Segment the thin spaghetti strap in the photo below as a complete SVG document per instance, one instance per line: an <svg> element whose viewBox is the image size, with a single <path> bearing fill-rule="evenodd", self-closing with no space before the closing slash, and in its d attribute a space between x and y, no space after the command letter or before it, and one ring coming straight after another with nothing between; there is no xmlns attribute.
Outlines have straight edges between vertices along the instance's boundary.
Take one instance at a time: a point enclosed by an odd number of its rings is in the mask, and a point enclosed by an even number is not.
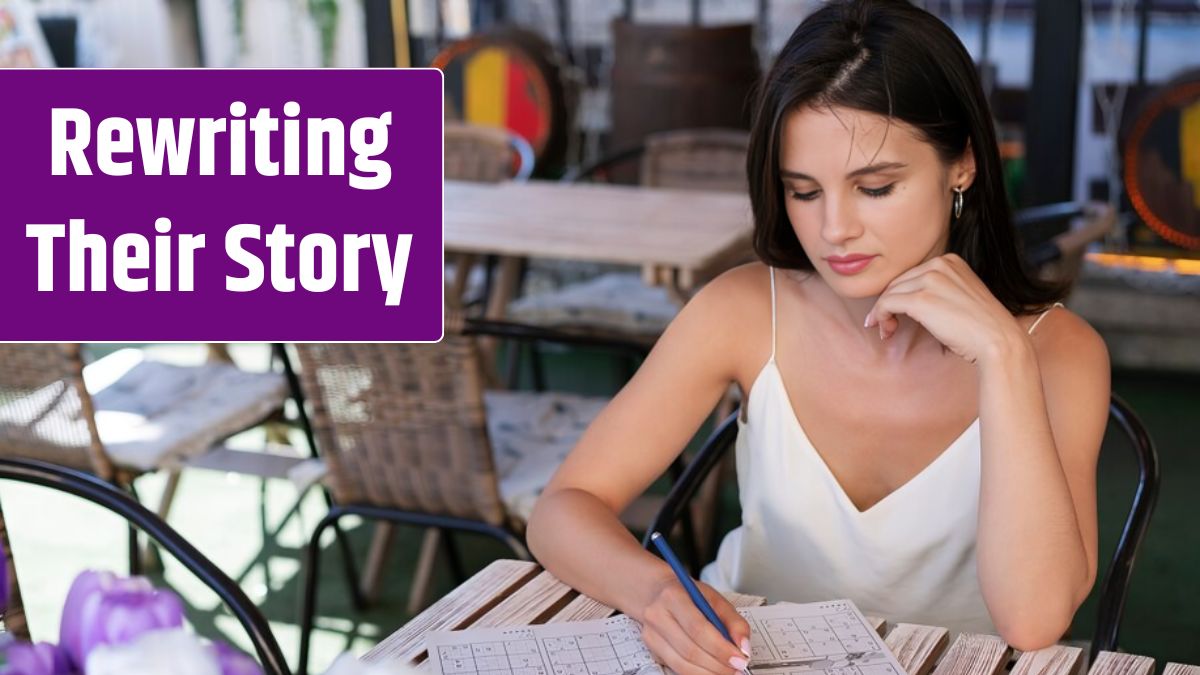
<svg viewBox="0 0 1200 675"><path fill-rule="evenodd" d="M1065 307L1062 302L1055 302L1052 306L1040 314L1038 317L1028 330L1028 334L1032 335L1034 331L1047 314L1056 307L1061 308Z"/></svg>
<svg viewBox="0 0 1200 675"><path fill-rule="evenodd" d="M776 299L775 276L773 267L769 267L770 276L771 298L771 342L772 346L770 360L774 362L776 353Z"/></svg>

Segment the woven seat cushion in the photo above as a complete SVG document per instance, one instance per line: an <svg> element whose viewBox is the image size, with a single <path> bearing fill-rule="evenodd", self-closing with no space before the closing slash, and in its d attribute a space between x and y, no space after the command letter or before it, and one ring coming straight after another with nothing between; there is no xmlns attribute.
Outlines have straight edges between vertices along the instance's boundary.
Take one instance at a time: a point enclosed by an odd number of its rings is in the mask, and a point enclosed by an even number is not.
<svg viewBox="0 0 1200 675"><path fill-rule="evenodd" d="M226 363L207 363L195 366L181 366L143 359L139 350L122 350L85 367L85 379L92 394L98 431L106 450L116 464L145 471L171 465L205 452L216 443L265 419L271 412L280 408L288 394L286 379L281 374L248 372Z"/></svg>
<svg viewBox="0 0 1200 675"><path fill-rule="evenodd" d="M145 360L139 350L128 349L116 352L85 367L83 377L92 398L97 428L105 450L118 467L147 471L171 465L207 451L213 444L260 421L282 406L288 392L285 378L281 374L247 372L225 363L208 363L197 366L180 366ZM12 404L0 408L0 425L32 427L33 435L49 446L62 441L52 436L60 431L42 421L79 417L79 403L76 397L63 396L63 384L56 381L29 395L23 406ZM37 419L29 418L30 411L37 412ZM31 448L31 458L38 451Z"/></svg>
<svg viewBox="0 0 1200 675"><path fill-rule="evenodd" d="M489 436L493 450L501 497L510 515L525 522L532 512L534 504L551 477L591 422L608 402L607 398L558 393L489 391L484 394Z"/></svg>
<svg viewBox="0 0 1200 675"><path fill-rule="evenodd" d="M679 306L669 295L665 288L647 286L636 273L615 272L601 275L589 280L564 286L558 290L527 295L509 304L508 316L518 322L549 326L581 326L622 333L657 336L662 332L679 311Z"/></svg>

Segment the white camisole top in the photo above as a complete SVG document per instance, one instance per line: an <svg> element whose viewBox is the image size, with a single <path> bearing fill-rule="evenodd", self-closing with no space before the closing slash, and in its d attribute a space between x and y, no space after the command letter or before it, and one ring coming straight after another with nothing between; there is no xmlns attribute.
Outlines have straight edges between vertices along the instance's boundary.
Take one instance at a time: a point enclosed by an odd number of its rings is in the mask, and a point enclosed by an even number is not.
<svg viewBox="0 0 1200 675"><path fill-rule="evenodd" d="M807 602L849 598L865 613L900 621L951 628L953 632L995 633L977 579L976 546L980 480L981 443L978 418L920 473L865 511L858 510L808 439L795 415L775 360L775 278L771 268L772 355L753 382L735 445L743 524L724 537L715 561L703 568L701 579L716 588L764 596L770 601ZM1048 310L1028 329L1031 334Z"/></svg>

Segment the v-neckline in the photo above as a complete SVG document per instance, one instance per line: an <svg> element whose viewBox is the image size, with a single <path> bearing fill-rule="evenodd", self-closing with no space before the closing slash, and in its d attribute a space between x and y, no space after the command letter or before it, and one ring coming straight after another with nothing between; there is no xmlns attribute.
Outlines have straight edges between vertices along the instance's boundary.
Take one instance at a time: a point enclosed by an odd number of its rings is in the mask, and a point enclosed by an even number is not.
<svg viewBox="0 0 1200 675"><path fill-rule="evenodd" d="M830 468L824 457L811 441L799 420L792 403L791 398L774 358L770 358L752 384L748 395L753 401L757 385L769 369L773 371L787 416L804 441L834 487L838 497L845 507L855 515L864 518L880 511L880 507L895 500L899 494L906 492L915 483L920 481L942 463L963 440L979 423L978 416L945 448L932 460L919 471L902 484L865 509L859 509L846 492L840 481ZM744 420L739 414L739 421L746 425L752 421L748 418Z"/></svg>

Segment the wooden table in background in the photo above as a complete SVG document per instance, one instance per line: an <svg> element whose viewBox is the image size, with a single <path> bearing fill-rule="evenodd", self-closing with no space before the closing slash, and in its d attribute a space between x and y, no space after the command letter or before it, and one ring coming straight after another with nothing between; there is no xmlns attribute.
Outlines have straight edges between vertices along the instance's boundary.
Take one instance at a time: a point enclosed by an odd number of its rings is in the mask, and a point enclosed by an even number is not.
<svg viewBox="0 0 1200 675"><path fill-rule="evenodd" d="M447 253L500 255L504 258L500 278L489 301L488 317L501 318L504 306L514 293L519 259L534 257L641 266L646 283L664 285L685 298L705 275L722 271L749 253L753 221L747 195L602 184L574 184L543 181L492 183L444 182L444 234Z"/></svg>
<svg viewBox="0 0 1200 675"><path fill-rule="evenodd" d="M365 662L401 661L421 667L426 658L424 636L429 631L511 626L597 619L613 615L613 610L571 589L534 563L511 560L495 561L424 611L363 656ZM944 628L886 621L868 617L910 675L996 675L1004 670L1015 657L1011 675L1078 675L1085 655L1079 647L1056 645L1038 651L1016 654L999 636L962 633L949 645L949 631ZM1087 675L1153 675L1154 659L1125 653L1102 652ZM1200 667L1169 663L1162 675L1200 675ZM762 604L764 598L738 595L730 598L738 607Z"/></svg>

